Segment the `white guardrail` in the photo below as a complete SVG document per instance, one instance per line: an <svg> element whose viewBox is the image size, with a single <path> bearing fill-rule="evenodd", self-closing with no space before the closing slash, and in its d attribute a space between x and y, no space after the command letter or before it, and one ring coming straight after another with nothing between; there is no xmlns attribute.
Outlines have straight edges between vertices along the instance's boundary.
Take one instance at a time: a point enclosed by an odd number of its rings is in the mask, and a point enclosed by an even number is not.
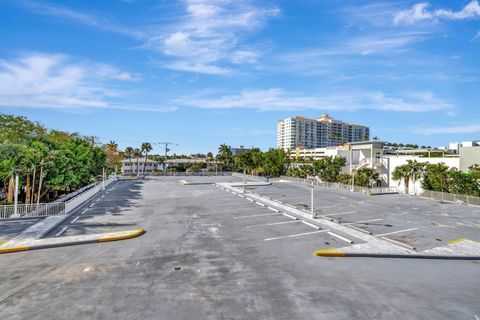
<svg viewBox="0 0 480 320"><path fill-rule="evenodd" d="M6 205L0 206L0 220L15 218L43 217L47 216L67 214L85 202L103 189L103 183L100 182L93 187L66 202L49 203L31 204L18 204L15 215L15 205ZM105 181L105 187L118 179L114 176L113 176L106 180Z"/></svg>
<svg viewBox="0 0 480 320"><path fill-rule="evenodd" d="M472 206L476 206L480 207L480 197L465 195L456 194L426 190L423 190L418 196L439 201L452 202L450 203L464 204Z"/></svg>

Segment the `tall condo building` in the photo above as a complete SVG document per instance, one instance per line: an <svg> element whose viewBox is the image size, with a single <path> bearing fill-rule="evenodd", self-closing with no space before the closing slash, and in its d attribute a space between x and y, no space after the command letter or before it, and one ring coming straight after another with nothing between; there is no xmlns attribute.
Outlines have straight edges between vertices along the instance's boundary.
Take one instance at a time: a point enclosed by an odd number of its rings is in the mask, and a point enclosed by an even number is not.
<svg viewBox="0 0 480 320"><path fill-rule="evenodd" d="M305 148L321 148L335 146L349 142L368 141L370 133L369 128L361 125L351 124L338 120L334 120L327 114L323 114L319 119L311 119L299 116L279 120L277 124L277 147L286 150L291 150L298 147Z"/></svg>

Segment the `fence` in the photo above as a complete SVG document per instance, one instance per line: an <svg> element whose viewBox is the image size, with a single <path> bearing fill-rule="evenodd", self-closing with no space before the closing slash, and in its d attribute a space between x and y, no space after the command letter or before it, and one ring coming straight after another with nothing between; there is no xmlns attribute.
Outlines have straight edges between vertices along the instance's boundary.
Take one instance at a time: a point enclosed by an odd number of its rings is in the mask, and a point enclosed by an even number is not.
<svg viewBox="0 0 480 320"><path fill-rule="evenodd" d="M93 187L66 202L32 204L17 204L16 216L15 213L15 205L8 205L0 206L0 219L20 218L39 217L67 214L103 189L103 185L102 181ZM105 181L105 186L107 186L117 179L114 175Z"/></svg>
<svg viewBox="0 0 480 320"><path fill-rule="evenodd" d="M443 192L424 190L418 195L421 197L441 201L451 202L453 203L464 204L474 206L480 206L480 197L464 195Z"/></svg>
<svg viewBox="0 0 480 320"><path fill-rule="evenodd" d="M269 182L270 179L266 177L262 176L247 174L245 175L246 179L248 179L260 182ZM244 176L244 174L242 173L238 173L234 172L230 174L236 177L243 178Z"/></svg>
<svg viewBox="0 0 480 320"><path fill-rule="evenodd" d="M221 171L223 172L172 172L162 173L164 172L154 173L148 174L147 177L150 176L231 176L233 172L225 172Z"/></svg>
<svg viewBox="0 0 480 320"><path fill-rule="evenodd" d="M397 193L396 188L382 187L373 188L357 186L353 186L349 184L323 182L316 180L283 176L277 178L271 179L271 181L287 181L309 185L313 184L316 186L331 188L337 190L348 191L359 192L371 195L393 193Z"/></svg>
<svg viewBox="0 0 480 320"><path fill-rule="evenodd" d="M14 216L15 210L15 205L8 205L0 206L0 219L7 219L17 217L23 217L21 218L30 217L41 217L53 215L60 215L65 213L65 203L42 203L38 204L17 204L17 214L18 215Z"/></svg>

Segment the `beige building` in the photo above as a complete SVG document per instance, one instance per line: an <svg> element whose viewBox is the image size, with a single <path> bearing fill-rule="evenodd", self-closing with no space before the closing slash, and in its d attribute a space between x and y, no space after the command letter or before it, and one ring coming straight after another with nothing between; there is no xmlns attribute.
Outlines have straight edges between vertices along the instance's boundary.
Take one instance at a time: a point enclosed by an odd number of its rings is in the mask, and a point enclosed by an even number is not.
<svg viewBox="0 0 480 320"><path fill-rule="evenodd" d="M277 148L288 150L292 150L298 147L309 149L314 148L323 148L341 145L348 142L366 141L369 140L370 132L369 128L361 125L351 124L331 118L328 114L323 114L319 119L312 119L299 116L284 119L277 122Z"/></svg>

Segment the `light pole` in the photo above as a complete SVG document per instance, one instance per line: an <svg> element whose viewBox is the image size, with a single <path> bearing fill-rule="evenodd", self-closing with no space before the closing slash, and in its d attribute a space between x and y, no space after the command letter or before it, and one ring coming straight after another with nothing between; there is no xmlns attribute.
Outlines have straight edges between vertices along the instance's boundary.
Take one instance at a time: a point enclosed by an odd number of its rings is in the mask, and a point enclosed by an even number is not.
<svg viewBox="0 0 480 320"><path fill-rule="evenodd" d="M102 170L102 190L105 190L105 167L103 167Z"/></svg>
<svg viewBox="0 0 480 320"><path fill-rule="evenodd" d="M14 217L19 217L18 210L18 198L19 180L19 169L16 169L14 170L15 174L15 180L14 199L14 214L11 216Z"/></svg>
<svg viewBox="0 0 480 320"><path fill-rule="evenodd" d="M316 213L314 211L314 182L312 179L311 188L311 214L313 219L317 218L316 217Z"/></svg>
<svg viewBox="0 0 480 320"><path fill-rule="evenodd" d="M355 170L352 170L352 188L351 190L353 193L354 189L355 174Z"/></svg>
<svg viewBox="0 0 480 320"><path fill-rule="evenodd" d="M242 191L243 195L245 194L245 190L246 178L246 170L244 167L243 174L243 187Z"/></svg>

